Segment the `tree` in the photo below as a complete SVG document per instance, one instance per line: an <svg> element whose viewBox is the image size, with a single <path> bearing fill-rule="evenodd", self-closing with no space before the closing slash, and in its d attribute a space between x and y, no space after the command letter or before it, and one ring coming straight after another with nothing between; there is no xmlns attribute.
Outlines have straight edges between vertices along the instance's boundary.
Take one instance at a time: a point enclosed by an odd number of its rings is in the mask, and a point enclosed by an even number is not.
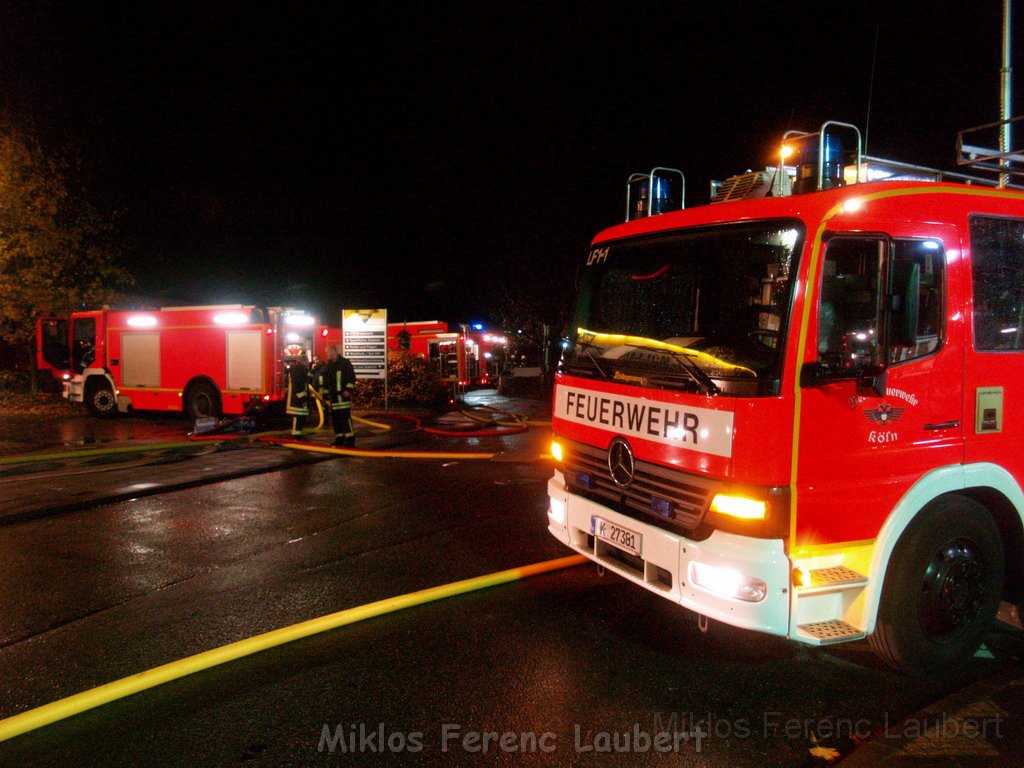
<svg viewBox="0 0 1024 768"><path fill-rule="evenodd" d="M403 350L389 350L387 354L388 376L388 401L392 404L440 411L447 403L448 390L441 380L437 366L419 356ZM384 380L358 379L352 400L359 407L384 407Z"/></svg>
<svg viewBox="0 0 1024 768"><path fill-rule="evenodd" d="M98 305L108 300L112 291L131 282L129 275L119 266L116 234L111 218L102 216L87 196L82 179L81 166L64 153L48 153L35 141L13 130L0 132L0 330L4 343L26 349L30 366L34 371L34 353L31 345L37 317L45 315L66 315L84 305Z"/></svg>
<svg viewBox="0 0 1024 768"><path fill-rule="evenodd" d="M554 363L557 352L554 348L567 326L572 304L571 286L567 286L551 281L538 281L537 285L524 287L519 293L506 292L495 308L499 325L506 333L509 339L508 353L515 361L525 355L529 365L546 367Z"/></svg>

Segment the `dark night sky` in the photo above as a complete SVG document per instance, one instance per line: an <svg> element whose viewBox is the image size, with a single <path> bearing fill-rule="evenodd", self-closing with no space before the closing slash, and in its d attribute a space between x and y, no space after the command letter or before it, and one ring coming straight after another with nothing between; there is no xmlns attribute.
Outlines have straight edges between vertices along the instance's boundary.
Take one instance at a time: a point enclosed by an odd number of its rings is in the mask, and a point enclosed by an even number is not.
<svg viewBox="0 0 1024 768"><path fill-rule="evenodd" d="M876 28L878 35L869 139L869 153L952 168L956 130L997 119L1002 0L914 2L516 3L306 3L156 2L111 5L91 3L7 3L0 28L0 116L51 141L76 144L104 204L116 209L139 290L200 302L262 301L331 310L356 305L389 306L392 319L487 319L503 290L549 302L570 294L575 263L596 231L622 219L626 175L662 164L681 168L687 176L689 206L707 201L707 181L765 164L787 128L813 129L829 118L865 126ZM1024 105L1023 63L1014 74L1018 105ZM1016 30L1024 32L1020 0Z"/></svg>

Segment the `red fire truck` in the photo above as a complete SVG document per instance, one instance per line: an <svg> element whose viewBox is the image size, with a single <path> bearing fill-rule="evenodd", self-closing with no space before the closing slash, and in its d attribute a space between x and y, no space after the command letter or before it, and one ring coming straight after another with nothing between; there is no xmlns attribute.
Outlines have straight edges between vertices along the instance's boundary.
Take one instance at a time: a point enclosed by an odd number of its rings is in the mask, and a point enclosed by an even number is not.
<svg viewBox="0 0 1024 768"><path fill-rule="evenodd" d="M629 580L700 615L817 646L865 638L893 667L923 675L954 667L975 654L1002 600L1020 603L1024 582L1024 193L965 177L863 156L857 128L829 121L816 133L789 132L784 143L792 155L778 166L713 184L713 204L682 210L682 174L664 169L636 175L627 183L627 221L597 234L583 263L574 320L557 377L553 406L555 472L549 483L549 531L564 544Z"/></svg>
<svg viewBox="0 0 1024 768"><path fill-rule="evenodd" d="M469 329L466 325L461 332L450 332L448 324L441 321L416 321L388 324L388 349L401 349L399 335L403 331L409 335L409 351L430 360L436 365L442 380L458 387L487 386L497 381L499 360L503 358L507 337L499 334Z"/></svg>
<svg viewBox="0 0 1024 768"><path fill-rule="evenodd" d="M72 402L82 402L95 416L108 417L133 409L171 411L183 411L195 418L242 413L254 406L281 401L285 388L283 360L287 354L299 349L309 358L313 352L323 355L327 335L312 315L291 309L235 305L223 305L134 310L106 309L73 313L70 319L43 318L38 321L37 362L40 370L48 370L63 383L63 396Z"/></svg>

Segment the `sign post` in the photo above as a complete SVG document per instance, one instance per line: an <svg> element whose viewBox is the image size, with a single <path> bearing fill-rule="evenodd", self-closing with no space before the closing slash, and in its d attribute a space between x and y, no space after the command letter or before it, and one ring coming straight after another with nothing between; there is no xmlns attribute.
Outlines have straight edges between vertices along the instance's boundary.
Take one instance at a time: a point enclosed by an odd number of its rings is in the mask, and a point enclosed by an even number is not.
<svg viewBox="0 0 1024 768"><path fill-rule="evenodd" d="M384 379L385 412L388 408L387 353L387 309L357 309L355 310L343 310L343 355L352 362L357 378L376 379Z"/></svg>

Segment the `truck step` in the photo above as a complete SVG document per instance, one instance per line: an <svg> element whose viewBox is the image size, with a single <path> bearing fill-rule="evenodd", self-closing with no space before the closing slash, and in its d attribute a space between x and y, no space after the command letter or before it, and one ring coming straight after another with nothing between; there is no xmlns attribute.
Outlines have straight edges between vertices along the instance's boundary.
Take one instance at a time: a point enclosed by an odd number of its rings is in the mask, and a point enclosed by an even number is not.
<svg viewBox="0 0 1024 768"><path fill-rule="evenodd" d="M797 626L797 634L800 639L815 645L825 645L861 639L867 636L865 632L841 620L830 620L806 624Z"/></svg>
<svg viewBox="0 0 1024 768"><path fill-rule="evenodd" d="M847 589L864 587L868 582L867 577L845 566L828 567L809 570L810 583L796 588L799 595L803 595Z"/></svg>

